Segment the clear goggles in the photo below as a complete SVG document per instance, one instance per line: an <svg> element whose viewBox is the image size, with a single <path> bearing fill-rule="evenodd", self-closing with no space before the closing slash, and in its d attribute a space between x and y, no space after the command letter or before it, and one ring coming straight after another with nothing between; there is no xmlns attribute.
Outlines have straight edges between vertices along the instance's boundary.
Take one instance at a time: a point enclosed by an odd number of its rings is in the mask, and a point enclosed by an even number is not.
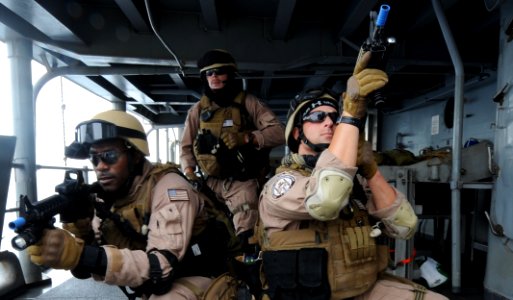
<svg viewBox="0 0 513 300"><path fill-rule="evenodd" d="M91 120L93 121L88 121L78 124L75 129L75 141L81 144L92 144L101 140L111 139L116 138L136 138L146 140L146 135L139 131L133 129L122 127L117 126L109 122L104 121L100 120Z"/></svg>

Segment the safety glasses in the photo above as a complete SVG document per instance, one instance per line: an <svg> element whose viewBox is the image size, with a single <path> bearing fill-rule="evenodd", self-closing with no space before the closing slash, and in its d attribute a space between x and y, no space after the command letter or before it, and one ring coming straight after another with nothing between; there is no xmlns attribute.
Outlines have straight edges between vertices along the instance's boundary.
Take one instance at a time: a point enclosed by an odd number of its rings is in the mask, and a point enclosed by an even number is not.
<svg viewBox="0 0 513 300"><path fill-rule="evenodd" d="M223 68L217 68L213 69L210 69L205 71L206 76L213 76L214 74L220 76L218 75L223 75L227 74L227 70Z"/></svg>
<svg viewBox="0 0 513 300"><path fill-rule="evenodd" d="M314 123L322 123L328 116L335 124L339 114L338 112L329 112L319 111L315 111L303 117L303 121L306 121Z"/></svg>
<svg viewBox="0 0 513 300"><path fill-rule="evenodd" d="M112 165L116 163L124 152L127 152L125 151L114 150L110 150L108 151L97 153L91 153L89 154L89 158L92 163L95 167L99 164L100 161L108 165Z"/></svg>

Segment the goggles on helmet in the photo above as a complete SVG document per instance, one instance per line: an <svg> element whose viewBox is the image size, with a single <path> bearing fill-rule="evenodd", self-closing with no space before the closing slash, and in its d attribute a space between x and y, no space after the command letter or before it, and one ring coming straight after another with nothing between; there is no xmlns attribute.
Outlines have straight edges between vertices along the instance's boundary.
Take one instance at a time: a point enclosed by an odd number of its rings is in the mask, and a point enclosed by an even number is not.
<svg viewBox="0 0 513 300"><path fill-rule="evenodd" d="M138 138L146 141L146 135L139 131L133 129L122 127L117 126L109 122L98 120L93 120L91 121L83 122L77 125L75 129L75 141L82 144L91 144L97 142L101 140L117 138Z"/></svg>
<svg viewBox="0 0 513 300"><path fill-rule="evenodd" d="M337 112L332 112L316 111L308 114L309 115L304 116L302 120L314 123L323 123L327 116L328 117L334 122L332 123L336 123L339 113Z"/></svg>

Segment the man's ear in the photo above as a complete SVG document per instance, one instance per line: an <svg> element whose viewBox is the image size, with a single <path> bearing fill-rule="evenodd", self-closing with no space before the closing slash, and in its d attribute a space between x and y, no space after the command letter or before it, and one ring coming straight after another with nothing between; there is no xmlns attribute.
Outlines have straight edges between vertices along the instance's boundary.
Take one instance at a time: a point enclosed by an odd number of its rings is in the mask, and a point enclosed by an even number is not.
<svg viewBox="0 0 513 300"><path fill-rule="evenodd" d="M293 138L296 140L300 139L299 138L299 128L295 127L294 126L292 133Z"/></svg>
<svg viewBox="0 0 513 300"><path fill-rule="evenodd" d="M141 162L144 158L144 154L138 151L135 151L134 158L134 159L137 164Z"/></svg>

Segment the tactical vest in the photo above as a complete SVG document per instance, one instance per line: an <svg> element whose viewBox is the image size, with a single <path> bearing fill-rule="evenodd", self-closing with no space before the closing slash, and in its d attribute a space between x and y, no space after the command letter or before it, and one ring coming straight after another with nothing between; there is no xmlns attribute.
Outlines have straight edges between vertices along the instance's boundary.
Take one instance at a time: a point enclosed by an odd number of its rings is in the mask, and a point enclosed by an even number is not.
<svg viewBox="0 0 513 300"><path fill-rule="evenodd" d="M176 164L168 163L166 164L156 164L152 170L144 177L136 187L133 195L116 201L114 205L110 208L110 213L103 220L100 229L102 236L103 242L107 244L115 245L119 248L127 248L133 250L145 250L147 242L147 227L151 210L152 190L161 177L170 172L181 174Z"/></svg>
<svg viewBox="0 0 513 300"><path fill-rule="evenodd" d="M240 249L240 242L236 236L232 221L218 205L225 205L221 203L214 203L212 199L205 197L203 209L200 215L195 219L190 242L184 257L175 271L175 277L194 276L204 276L208 277L220 275L228 270L228 258L239 253ZM147 226L151 212L152 191L158 181L166 174L173 172L183 176L177 165L170 163L165 164L157 164L138 185L133 196L118 200L110 210L110 216L104 219L100 228L104 243L114 245L120 248L128 248L132 250L146 250L147 238L145 226ZM197 255L198 248L202 253Z"/></svg>
<svg viewBox="0 0 513 300"><path fill-rule="evenodd" d="M307 221L299 230L275 232L268 236L264 231L260 223L257 227L257 234L263 253L263 260L264 290L268 290L268 294L272 299L273 293L277 289L282 291L291 290L291 294L285 295L284 299L306 299L304 295L305 291L299 293L293 291L305 286L307 291L315 287L320 289L313 294L319 295L319 299L343 299L362 294L374 284L380 271L386 270L388 260L388 245L377 245L375 239L370 237L371 225L369 216L363 205L355 199L351 199L350 203L341 213L339 218L333 221L323 222L315 220ZM298 171L306 175L311 174L299 165L280 166L277 173L288 169ZM329 285L321 281L327 281Z"/></svg>
<svg viewBox="0 0 513 300"><path fill-rule="evenodd" d="M223 132L232 132L236 133L255 130L256 128L246 110L245 105L245 92L239 93L230 106L224 107L214 108L211 100L205 94L200 100L200 118L199 130L194 142L193 147L196 160L201 170L207 175L222 179L231 178L243 181L251 178L255 178L269 154L267 150L257 150L251 145L246 145L238 147L234 149L228 149L220 137Z"/></svg>

